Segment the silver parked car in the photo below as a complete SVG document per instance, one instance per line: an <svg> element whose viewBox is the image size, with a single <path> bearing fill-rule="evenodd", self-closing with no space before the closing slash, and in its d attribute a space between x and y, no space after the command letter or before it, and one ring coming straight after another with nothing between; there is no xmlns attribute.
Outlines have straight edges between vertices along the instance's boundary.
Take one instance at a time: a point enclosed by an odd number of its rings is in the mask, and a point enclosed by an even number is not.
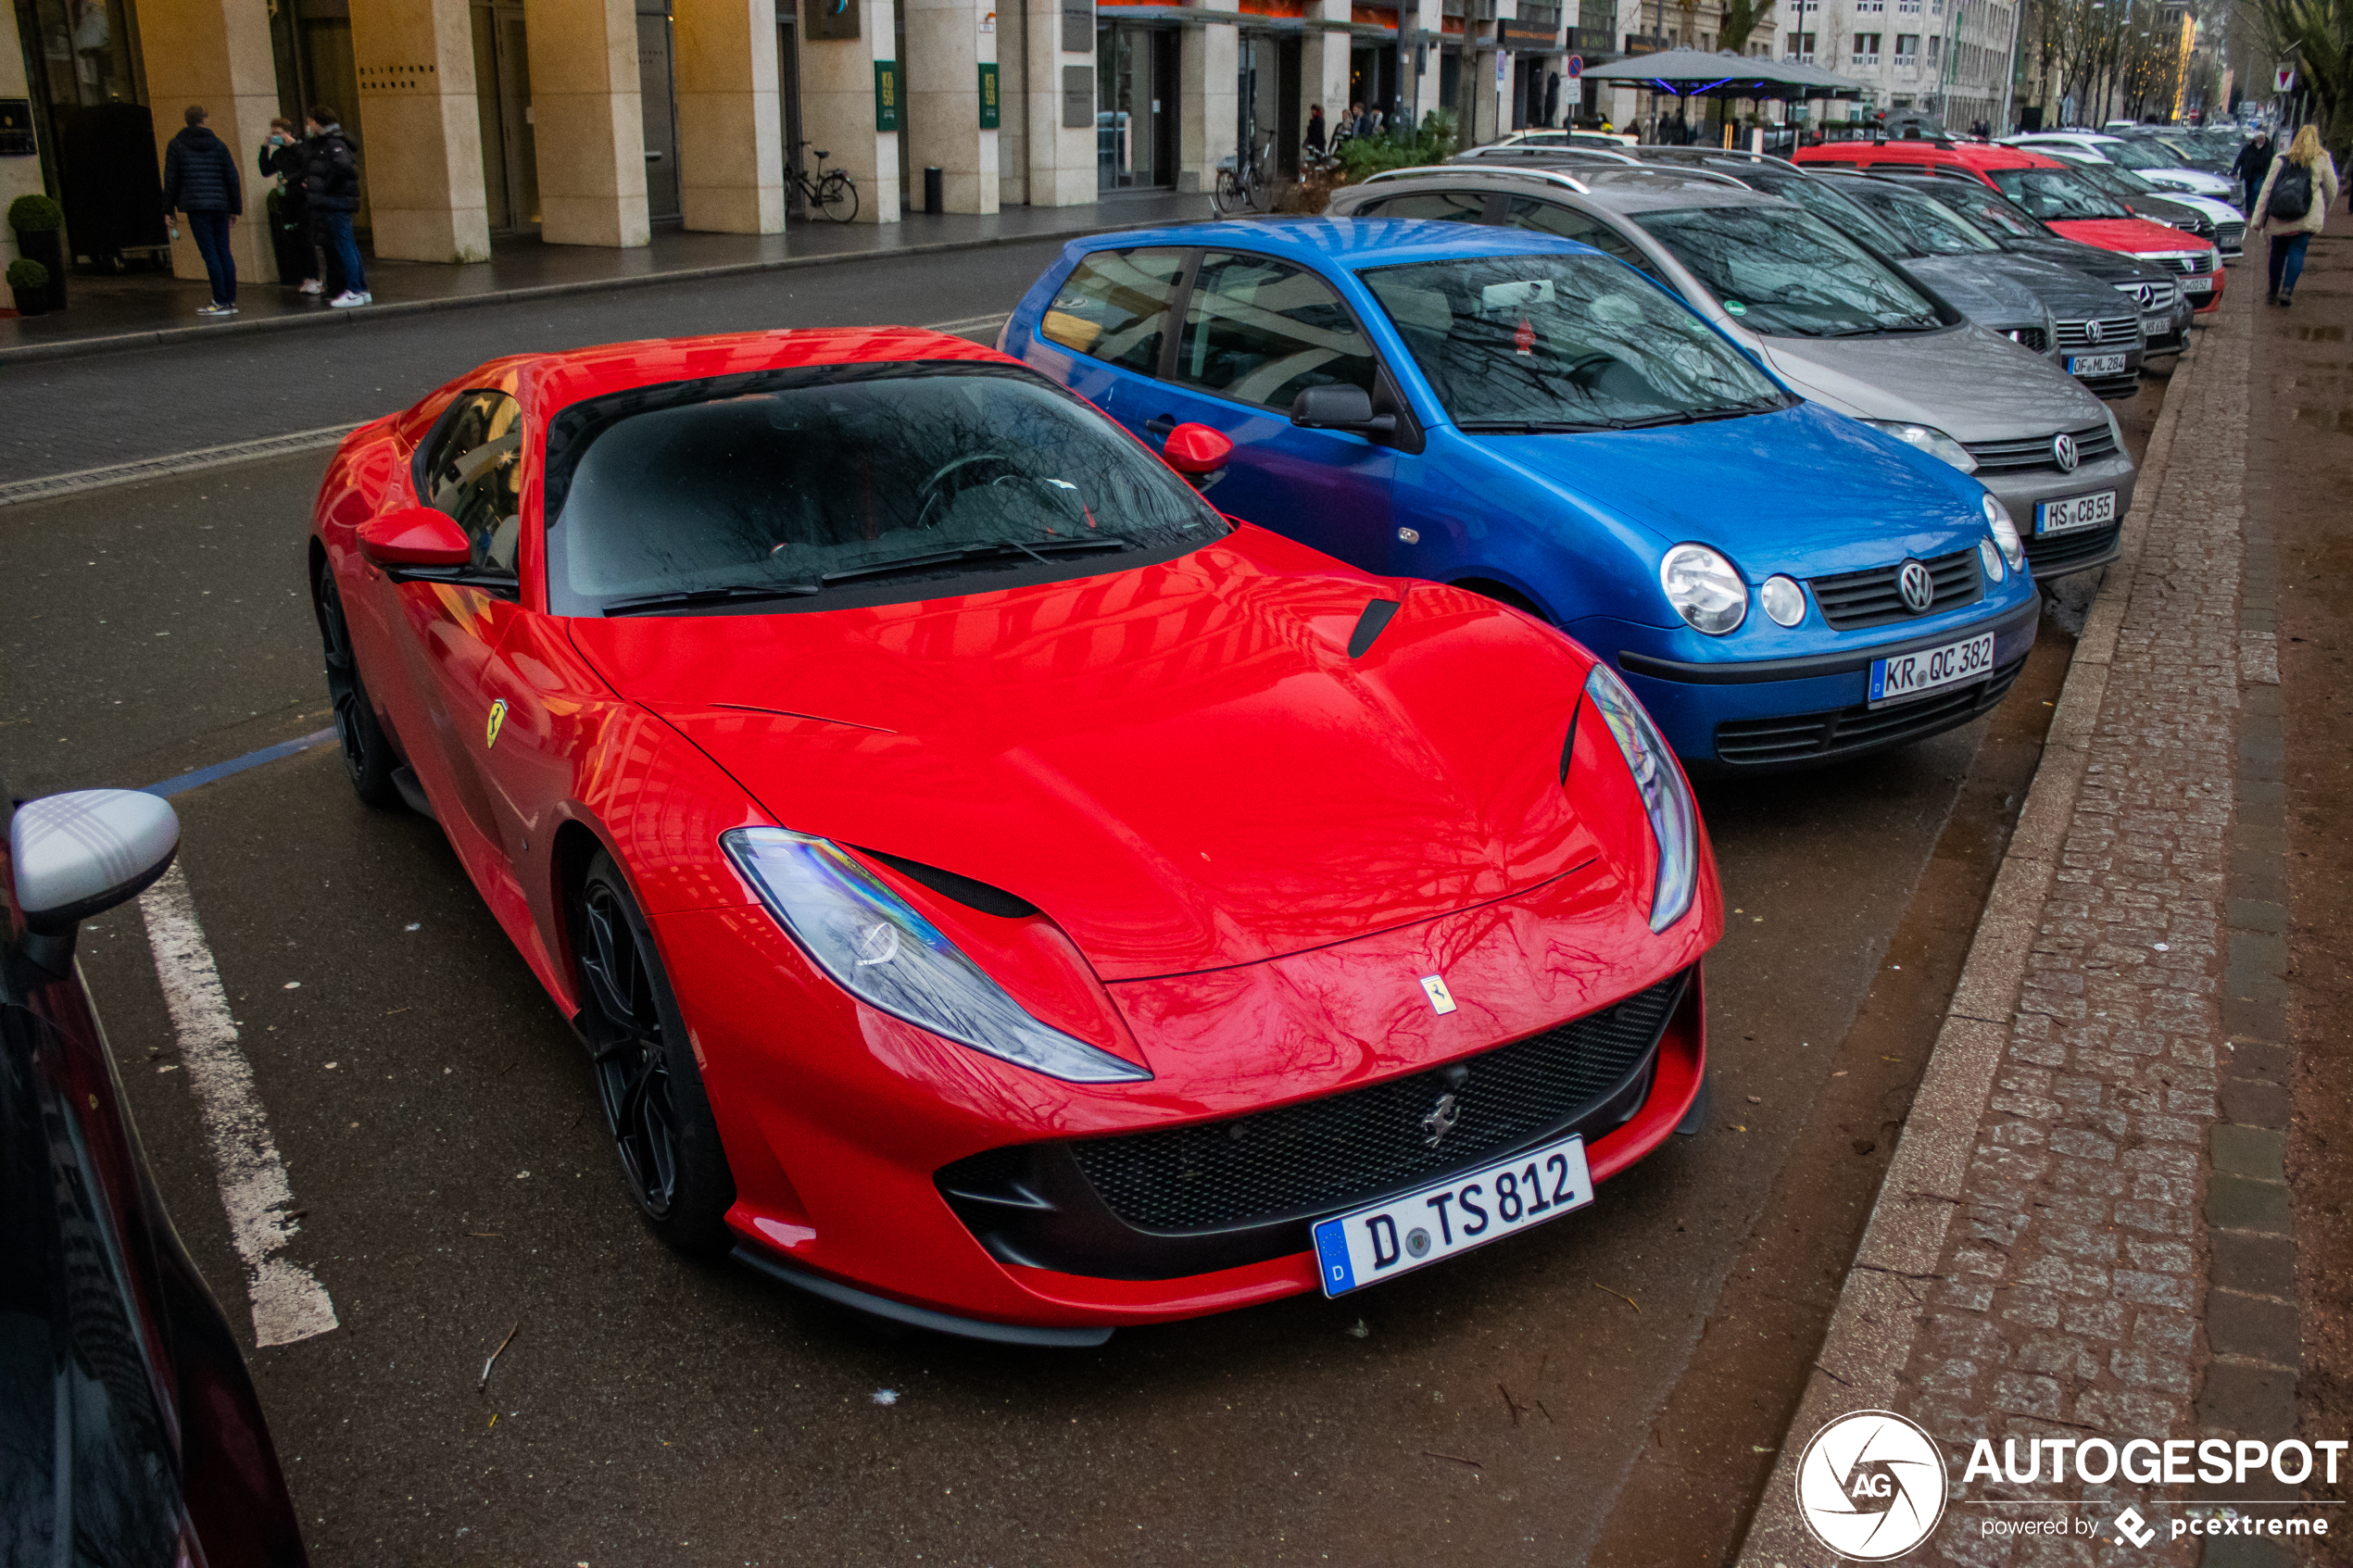
<svg viewBox="0 0 2353 1568"><path fill-rule="evenodd" d="M1805 396L1880 428L1977 477L2018 521L2036 577L2046 580L2113 559L2137 473L2114 419L2098 398L2054 364L1973 323L1818 219L1774 196L1701 181L1623 179L1592 184L1563 171L1452 167L1393 173L1337 193L1329 216L1466 218L1476 197L1478 220L1540 229L1588 243L1659 280Z"/></svg>

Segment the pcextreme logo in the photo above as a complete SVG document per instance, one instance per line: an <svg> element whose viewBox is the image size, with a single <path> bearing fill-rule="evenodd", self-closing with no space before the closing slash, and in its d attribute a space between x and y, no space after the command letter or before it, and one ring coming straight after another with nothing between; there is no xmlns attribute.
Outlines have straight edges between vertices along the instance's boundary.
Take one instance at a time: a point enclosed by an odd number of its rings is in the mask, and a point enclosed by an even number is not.
<svg viewBox="0 0 2353 1568"><path fill-rule="evenodd" d="M1821 1545L1843 1557L1863 1562L1882 1562L1900 1557L1927 1538L1941 1519L1945 1503L1945 1471L1941 1455L1924 1429L1894 1412L1873 1410L1850 1413L1824 1425L1808 1443L1798 1467L1795 1493L1801 1518Z"/></svg>

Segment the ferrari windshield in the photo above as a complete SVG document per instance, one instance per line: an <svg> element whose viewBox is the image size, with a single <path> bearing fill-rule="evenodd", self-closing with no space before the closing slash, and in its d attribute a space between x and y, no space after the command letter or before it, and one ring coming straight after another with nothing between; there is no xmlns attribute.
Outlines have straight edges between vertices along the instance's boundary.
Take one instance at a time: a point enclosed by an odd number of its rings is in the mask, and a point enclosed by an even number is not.
<svg viewBox="0 0 2353 1568"><path fill-rule="evenodd" d="M1761 412L1783 407L1785 396L1753 363L1672 298L1619 262L1592 257L1540 255L1446 260L1366 270L1362 278L1397 328L1450 417L1464 430L1521 432L1622 429Z"/></svg>
<svg viewBox="0 0 2353 1568"><path fill-rule="evenodd" d="M1818 219L1778 203L1774 207L1724 206L1639 213L1633 216L1718 296L1726 310L1755 331L1768 335L1831 337L1933 330L1944 325L1931 303L1900 276Z"/></svg>
<svg viewBox="0 0 2353 1568"><path fill-rule="evenodd" d="M2128 219L2132 215L2116 200L2094 185L2080 173L2070 169L2009 168L1989 171L1997 188L2039 220L2060 221Z"/></svg>
<svg viewBox="0 0 2353 1568"><path fill-rule="evenodd" d="M898 599L971 590L949 580L1026 569L1066 576L1134 565L1140 552L1178 553L1223 534L1227 525L1196 492L1091 408L1017 370L950 362L833 366L663 383L572 406L550 422L546 485L549 599L559 614L635 613L724 602L804 599L820 608L847 593L879 586Z"/></svg>

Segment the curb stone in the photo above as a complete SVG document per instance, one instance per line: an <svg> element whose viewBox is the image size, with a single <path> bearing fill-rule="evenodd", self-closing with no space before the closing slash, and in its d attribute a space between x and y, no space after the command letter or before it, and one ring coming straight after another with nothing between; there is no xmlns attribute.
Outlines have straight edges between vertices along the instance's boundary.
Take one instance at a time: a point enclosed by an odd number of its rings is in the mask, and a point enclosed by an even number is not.
<svg viewBox="0 0 2353 1568"><path fill-rule="evenodd" d="M1797 1515L1796 1470L1806 1444L1822 1424L1849 1411L1897 1408L1903 1401L1903 1378L1926 1317L1926 1283L1935 1275L1956 1215L2050 889L2082 790L2115 652L2153 514L2169 478L2176 433L2195 383L2200 344L2195 342L2178 361L2122 533L2122 546L2087 615L2032 784L1853 1264L1844 1281L1819 1353L1736 1559L1737 1568L1791 1568L1824 1555Z"/></svg>

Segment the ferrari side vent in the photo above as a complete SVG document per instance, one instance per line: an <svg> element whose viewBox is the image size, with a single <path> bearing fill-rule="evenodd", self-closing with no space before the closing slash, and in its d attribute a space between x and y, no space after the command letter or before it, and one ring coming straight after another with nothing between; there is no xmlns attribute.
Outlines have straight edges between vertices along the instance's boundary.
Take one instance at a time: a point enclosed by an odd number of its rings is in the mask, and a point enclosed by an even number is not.
<svg viewBox="0 0 2353 1568"><path fill-rule="evenodd" d="M1401 601L1374 599L1366 605L1348 644L1347 652L1351 659L1360 658L1365 653L1402 607Z"/></svg>
<svg viewBox="0 0 2353 1568"><path fill-rule="evenodd" d="M980 911L1002 918L1022 919L1039 913L1037 907L1011 893L972 878L864 847L856 847L859 852L893 868L921 884L944 897Z"/></svg>

